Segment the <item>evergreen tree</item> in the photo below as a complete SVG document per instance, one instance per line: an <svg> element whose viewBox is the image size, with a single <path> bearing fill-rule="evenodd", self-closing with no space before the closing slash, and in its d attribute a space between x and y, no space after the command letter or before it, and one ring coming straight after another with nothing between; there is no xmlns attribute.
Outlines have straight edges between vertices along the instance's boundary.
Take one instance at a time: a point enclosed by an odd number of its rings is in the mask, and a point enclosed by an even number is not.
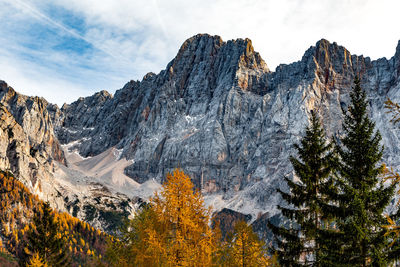
<svg viewBox="0 0 400 267"><path fill-rule="evenodd" d="M324 130L323 130L316 114L312 112L310 124L306 129L306 133L299 144L294 145L300 158L290 157L292 165L299 182L295 182L285 177L290 190L289 194L278 189L283 198L291 207L286 207L278 206L284 216L290 220L290 227L280 226L275 226L270 221L268 225L274 234L277 248L272 251L277 254L279 263L284 266L299 266L303 265L312 266L321 266L321 257L323 249L321 245L324 241L320 239L320 233L325 227L322 220L326 219L321 208L322 204L330 202L325 192L331 190L332 183L330 176L333 167L334 157L332 151L332 145L326 141Z"/></svg>
<svg viewBox="0 0 400 267"><path fill-rule="evenodd" d="M351 103L345 115L343 125L344 137L340 138L340 144L336 145L340 159L337 169L337 176L336 183L339 190L337 196L332 195L337 205L330 210L335 217L335 224L338 229L328 234L331 238L331 242L326 243L328 251L327 258L331 265L346 266L387 266L391 260L388 256L390 240L383 226L387 221L383 214L385 208L394 197L395 183L385 187L382 177L384 166L381 162L384 147L380 145L381 137L380 133L374 130L375 124L368 117L366 94L361 88L360 81L357 77L354 82L353 90L350 95Z"/></svg>
<svg viewBox="0 0 400 267"><path fill-rule="evenodd" d="M40 258L42 260L52 267L64 266L68 266L69 263L66 252L67 249L63 239L59 231L59 226L55 219L55 216L52 212L49 202L46 202L42 205L40 211L37 207L34 211L33 226L27 234L27 243L25 247L25 260L37 254Z"/></svg>

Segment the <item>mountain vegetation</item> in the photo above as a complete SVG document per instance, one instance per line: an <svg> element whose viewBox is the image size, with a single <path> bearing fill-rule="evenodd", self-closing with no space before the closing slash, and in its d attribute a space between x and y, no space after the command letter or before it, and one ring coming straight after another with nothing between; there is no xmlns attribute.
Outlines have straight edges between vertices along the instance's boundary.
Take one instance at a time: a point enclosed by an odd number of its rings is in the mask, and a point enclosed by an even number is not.
<svg viewBox="0 0 400 267"><path fill-rule="evenodd" d="M283 226L279 226L269 223L269 226L275 235L275 241L279 248L273 251L277 253L280 263L284 266L290 266L300 263L307 265L319 266L323 252L324 241L321 237L321 231L327 230L327 221L329 218L324 211L323 205L329 202L329 191L333 189L331 174L335 164L335 160L332 143L327 142L324 131L315 112L312 112L310 125L306 129L306 133L299 145L295 145L299 155L299 159L292 156L290 159L299 182L295 182L285 176L285 178L290 190L289 194L280 190L279 191L285 201L290 205L289 207L279 206L282 214L294 222L290 228Z"/></svg>
<svg viewBox="0 0 400 267"><path fill-rule="evenodd" d="M51 266L64 266L61 263L69 262L68 266L77 266L81 265L88 266L96 266L97 262L101 261L106 249L106 242L108 235L94 228L88 224L66 213L60 213L53 210L36 196L31 193L23 184L16 180L10 172L0 171L0 191L4 193L0 193L0 223L1 251L6 255L13 255L19 260L22 265L33 262L34 258L40 257L36 260L45 261ZM56 249L60 249L63 253L57 253ZM49 255L47 251L52 251L53 256ZM8 259L4 255L3 258Z"/></svg>
<svg viewBox="0 0 400 267"><path fill-rule="evenodd" d="M361 88L359 79L355 79L349 107L344 111L343 134L336 139L328 140L316 112L311 112L310 124L306 127L304 137L294 146L298 155L290 157L296 179L285 178L289 191L277 189L287 204L278 207L289 222L279 225L269 222L268 225L275 237L270 246L261 240L247 222L231 220L232 224L228 233L221 233L220 223L225 217L212 217L211 207L206 208L202 194L195 187L190 177L179 168L168 174L160 191L155 193L149 202L143 202L132 219L125 218L124 226L112 236L97 230L88 224L67 214L54 211L48 202L41 201L9 172L0 171L0 220L1 248L0 261L5 266L16 266L18 262L22 266L263 266L389 266L399 257L399 232L396 225L397 213L390 217L384 213L394 195L399 175L386 168L382 161L381 137L374 124L369 118L365 92Z"/></svg>
<svg viewBox="0 0 400 267"><path fill-rule="evenodd" d="M24 258L30 261L35 260L38 258L44 262L44 264L48 264L51 266L68 266L69 260L67 256L67 247L64 239L60 233L58 232L59 228L58 222L55 221L55 216L52 212L49 202L45 202L40 206L34 209L34 215L32 221L33 226L27 233L27 240L24 246Z"/></svg>
<svg viewBox="0 0 400 267"><path fill-rule="evenodd" d="M0 80L0 168L10 168L15 173L0 171L0 266L119 266L265 266L279 264L283 266L393 266L400 257L400 225L394 196L400 177L395 171L398 166L398 143L400 132L388 125L388 117L396 125L400 120L400 105L390 100L386 100L386 107L391 114L385 114L383 103L388 96L398 102L400 78L400 41L393 57L375 60L352 54L342 46L323 39L307 50L299 61L279 66L272 72L247 38L225 42L218 36L199 34L185 41L177 55L159 74L149 73L140 81L131 81L114 94L103 91L65 105L61 109L41 98L24 96L16 92L4 82ZM216 215L206 208L201 191L219 207ZM166 179L162 189L148 201L148 196ZM356 79L352 88L354 76L362 74L362 80ZM394 167L385 168L384 161ZM55 210L41 200L47 200ZM114 232L118 225L125 226Z"/></svg>
<svg viewBox="0 0 400 267"><path fill-rule="evenodd" d="M337 191L332 192L332 201L336 204L331 210L335 219L336 229L326 236L328 245L327 257L331 264L365 266L371 265L376 266L387 266L394 260L389 257L389 245L392 241L386 230L382 225L387 221L383 213L394 197L394 192L397 182L385 185L383 176L384 172L384 166L382 162L383 149L380 132L375 130L375 123L369 119L366 96L360 85L360 81L357 77L354 82L354 88L350 95L351 101L343 123L344 136L339 139L336 148L340 159L335 172Z"/></svg>
<svg viewBox="0 0 400 267"><path fill-rule="evenodd" d="M350 94L351 102L347 111L344 111L343 134L336 142L333 151L331 145L326 145L325 136L315 115L312 116L311 123L300 145L296 145L301 161L291 158L294 170L300 181L296 183L286 178L290 191L286 193L279 190L286 202L294 208L280 207L283 215L287 216L291 223L289 227L278 226L269 224L276 237L276 251L278 255L279 262L284 266L387 266L395 261L397 257L394 253L392 245L393 237L385 226L386 220L384 213L393 198L397 182L394 178L393 183L385 184L385 167L382 161L383 148L380 143L381 139L379 132L375 130L375 124L369 119L366 96L360 85L360 80L355 77L353 90Z"/></svg>
<svg viewBox="0 0 400 267"><path fill-rule="evenodd" d="M155 194L148 205L142 208L140 212L127 225L121 236L110 244L107 254L110 261L116 266L244 266L272 266L272 260L268 255L265 244L261 242L250 226L243 222L236 223L234 232L228 240L223 240L218 227L211 228L211 216L210 209L205 209L201 193L195 190L190 178L181 169L175 169L173 173L168 175L161 192Z"/></svg>

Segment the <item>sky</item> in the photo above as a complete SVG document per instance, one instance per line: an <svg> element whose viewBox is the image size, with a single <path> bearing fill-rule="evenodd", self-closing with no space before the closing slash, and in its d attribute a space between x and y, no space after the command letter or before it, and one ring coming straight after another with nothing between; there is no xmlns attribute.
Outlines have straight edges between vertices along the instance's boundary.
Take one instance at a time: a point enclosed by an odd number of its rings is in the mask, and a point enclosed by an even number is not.
<svg viewBox="0 0 400 267"><path fill-rule="evenodd" d="M368 56L375 60L382 57L391 58L394 54L397 43L400 39L400 1L396 0L246 0L100 0L0 0L0 80L4 80L17 91L24 94L41 96L56 104L70 103L82 96L88 96L100 90L106 90L113 93L130 80L140 80L148 72L158 73L173 59L182 43L187 39L199 33L207 33L221 36L224 41L240 38L250 38L256 51L259 52L272 71L280 64L286 64L300 60L306 49L313 45L322 38L343 45L353 54Z"/></svg>

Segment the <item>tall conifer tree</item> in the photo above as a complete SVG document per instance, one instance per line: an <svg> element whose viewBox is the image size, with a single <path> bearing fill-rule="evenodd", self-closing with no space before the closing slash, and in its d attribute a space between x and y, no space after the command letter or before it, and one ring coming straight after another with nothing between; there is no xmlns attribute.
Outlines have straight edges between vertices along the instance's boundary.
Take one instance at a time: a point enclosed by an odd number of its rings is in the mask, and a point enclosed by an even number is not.
<svg viewBox="0 0 400 267"><path fill-rule="evenodd" d="M295 182L285 177L290 190L289 194L278 189L284 200L292 207L278 207L284 216L290 219L290 227L278 226L269 223L269 227L275 235L275 239L278 248L272 252L277 253L279 263L283 266L320 266L321 247L320 242L319 233L323 227L322 223L324 218L321 209L321 203L328 202L325 192L329 188L331 181L329 178L333 164L333 160L332 145L326 141L324 130L323 130L316 114L313 111L310 124L306 129L306 133L299 145L294 145L298 152L299 159L292 157L290 159L299 182Z"/></svg>
<svg viewBox="0 0 400 267"><path fill-rule="evenodd" d="M381 175L384 169L382 162L383 147L380 143L381 139L380 133L374 129L376 125L369 119L367 105L366 94L360 86L360 80L355 78L353 90L350 95L351 102L344 119L343 126L344 135L336 146L340 159L337 169L337 175L336 183L339 193L334 197L337 208L330 209L336 218L335 223L337 230L331 232L331 242L325 243L329 250L327 255L332 265L347 266L387 266L391 260L388 258L389 236L385 236L385 230L382 225L388 224L383 214L385 208L394 197L395 184L384 186Z"/></svg>

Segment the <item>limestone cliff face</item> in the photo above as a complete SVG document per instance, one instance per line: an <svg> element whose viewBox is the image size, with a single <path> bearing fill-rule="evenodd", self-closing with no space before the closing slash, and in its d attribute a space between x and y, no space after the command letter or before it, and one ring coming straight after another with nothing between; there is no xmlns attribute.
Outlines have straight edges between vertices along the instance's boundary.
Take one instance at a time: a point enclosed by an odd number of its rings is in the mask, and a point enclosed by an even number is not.
<svg viewBox="0 0 400 267"><path fill-rule="evenodd" d="M323 39L307 50L301 60L288 65L279 65L273 73L255 50L249 39L241 39L225 42L218 36L199 34L185 41L174 58L160 74L149 73L140 81L131 81L112 96L104 91L87 98L82 98L61 109L62 118L57 125L58 138L64 143L77 141L74 148L79 150L82 156L94 156L113 146L122 149L122 156L134 162L124 170L126 174L140 183L153 178L161 182L166 173L179 166L191 175L197 186L210 196L222 195L225 207L254 214L261 212L275 213L275 204L280 201L275 192L276 187L286 187L282 182L283 175L291 175L292 170L288 160L289 155L294 154L293 144L299 141L308 122L311 110L318 111L329 136L337 136L341 130L342 110L346 109L349 99L349 94L355 75L359 75L370 100L370 110L383 136L386 148L385 159L389 164L400 165L396 156L399 133L388 122L388 115L384 114L383 103L387 96L399 101L400 50L399 45L393 58L372 61L367 57L353 55L343 47Z"/></svg>
<svg viewBox="0 0 400 267"><path fill-rule="evenodd" d="M53 208L71 213L71 214L89 222L96 227L112 232L119 225L110 225L109 217L111 216L114 221L120 218L122 212L126 217L132 210L129 205L131 202L128 197L111 191L103 185L96 184L97 181L90 180L79 184L74 184L74 178L77 174L66 167L68 163L61 146L54 132L53 123L56 124L65 119L63 114L56 105L49 104L46 100L36 97L28 97L17 93L4 82L0 80L0 169L9 170L35 194L43 200L50 202ZM78 174L80 182L83 175Z"/></svg>
<svg viewBox="0 0 400 267"><path fill-rule="evenodd" d="M283 175L292 175L292 169L288 159L290 155L296 155L292 145L300 140L312 109L319 114L328 135L337 138L341 133L342 110L346 110L349 100L349 95L355 75L361 76L362 86L368 93L370 113L382 135L385 148L384 160L395 168L400 167L399 148L400 130L389 123L389 115L384 112L384 101L388 97L400 103L400 41L393 58L373 60L367 57L353 55L342 46L322 39L308 49L300 60L291 64L278 66L275 71L270 71L262 58L254 49L249 39L241 39L224 42L219 36L200 34L186 40L172 61L159 74L149 73L140 81L130 81L113 95L103 91L59 108L40 99L15 97L9 90L2 89L0 96L5 107L3 113L6 121L2 136L6 136L7 128L14 119L25 133L20 136L26 139L50 162L54 159L64 163L57 139L71 151L78 151L82 157L96 157L111 149L118 151L118 159L124 159L127 164L124 173L137 182L162 181L167 173L177 166L184 169L206 196L206 202L214 205L216 209L229 208L239 212L251 214L257 225L263 225L268 218L277 214L276 205L281 201L276 192L277 186L284 190ZM1 146L6 156L9 137L5 137ZM23 161L26 166L32 159L28 157ZM2 159L3 165L8 165L9 159Z"/></svg>
<svg viewBox="0 0 400 267"><path fill-rule="evenodd" d="M53 125L47 109L47 102L43 99L36 97L28 97L18 94L4 82L0 82L1 131L0 137L1 141L0 150L0 168L10 170L32 189L37 185L37 181L51 176L53 165L53 161L57 161L65 165L65 159L58 140L53 131Z"/></svg>

